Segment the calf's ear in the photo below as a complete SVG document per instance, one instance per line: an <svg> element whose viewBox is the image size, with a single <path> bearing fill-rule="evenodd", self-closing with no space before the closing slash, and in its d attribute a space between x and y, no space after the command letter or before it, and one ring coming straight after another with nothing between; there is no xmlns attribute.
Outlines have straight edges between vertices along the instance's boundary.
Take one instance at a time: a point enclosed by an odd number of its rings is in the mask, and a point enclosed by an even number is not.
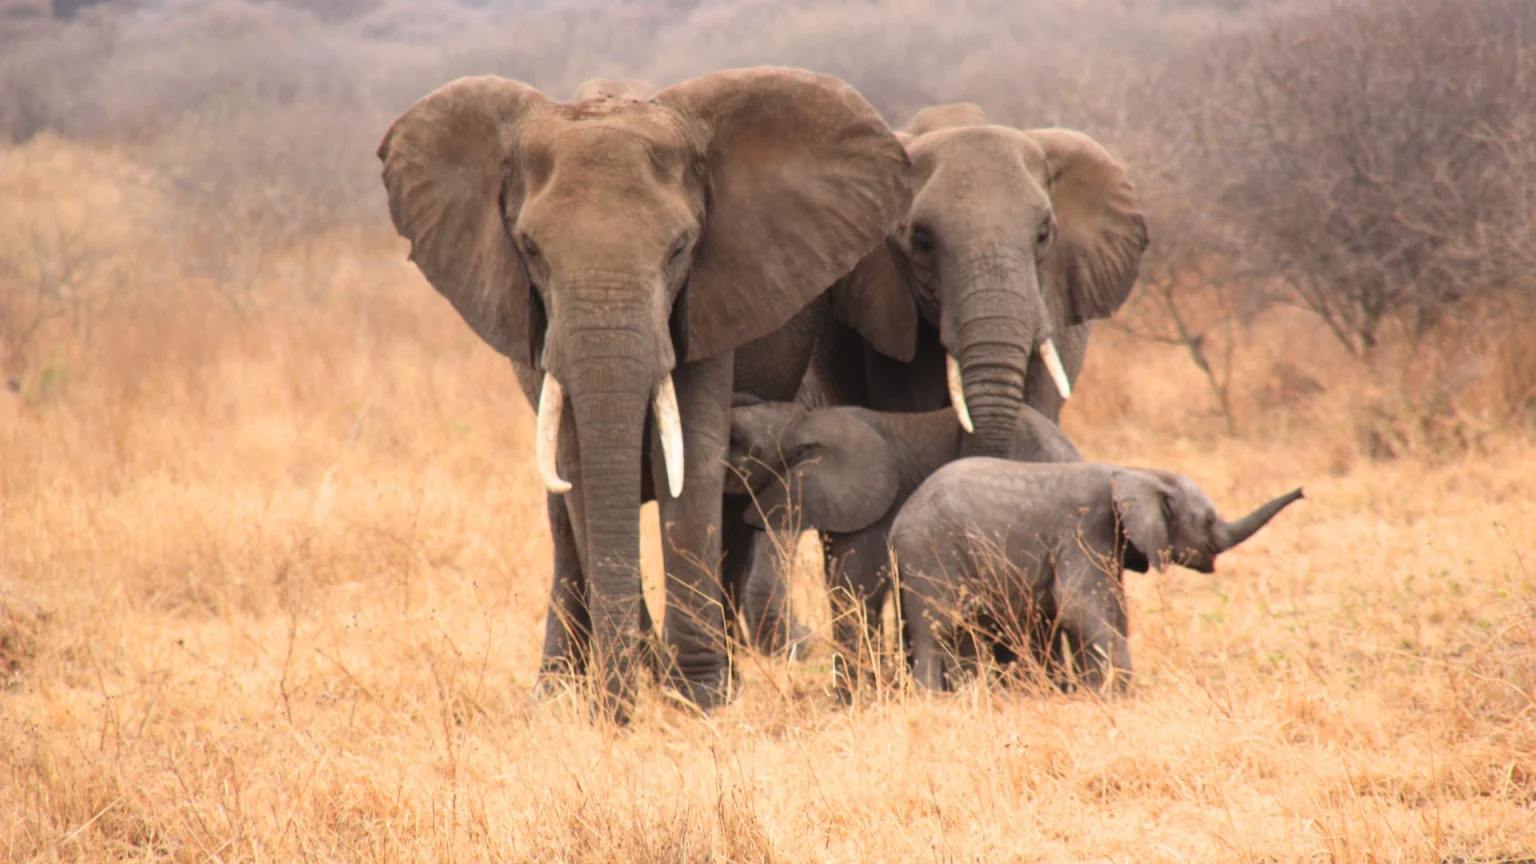
<svg viewBox="0 0 1536 864"><path fill-rule="evenodd" d="M1112 508L1121 534L1149 564L1161 571L1165 570L1169 561L1172 528L1171 497L1175 492L1158 477L1141 471L1121 470L1112 474Z"/></svg>
<svg viewBox="0 0 1536 864"><path fill-rule="evenodd" d="M874 428L846 411L828 408L814 413L785 436L783 446L789 463L785 476L758 494L755 507L748 510L747 521L755 527L772 526L776 531L812 528L844 534L860 530L888 515L898 492L897 463L891 446Z"/></svg>

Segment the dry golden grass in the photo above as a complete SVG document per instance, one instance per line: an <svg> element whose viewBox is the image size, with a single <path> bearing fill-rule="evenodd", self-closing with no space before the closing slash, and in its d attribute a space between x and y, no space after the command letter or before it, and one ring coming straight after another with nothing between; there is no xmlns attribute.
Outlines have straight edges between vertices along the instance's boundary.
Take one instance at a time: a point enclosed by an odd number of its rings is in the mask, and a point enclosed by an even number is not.
<svg viewBox="0 0 1536 864"><path fill-rule="evenodd" d="M13 861L820 860L1406 861L1495 860L1536 851L1536 614L1533 610L1536 442L1490 431L1459 457L1370 462L1361 455L1354 407L1373 395L1366 382L1341 378L1320 398L1253 396L1245 439L1221 438L1199 381L1178 353L1101 337L1066 423L1089 457L1183 469L1229 513L1301 483L1310 497L1225 561L1217 574L1128 575L1138 690L1124 702L1000 692L980 685L945 699L888 691L847 711L832 706L826 665L745 657L743 697L705 719L649 694L630 730L588 725L565 703L524 712L542 636L550 553L529 442L532 419L508 369L459 322L383 235L326 240L318 277L276 265L261 306L241 319L203 287L176 278L170 250L132 225L157 204L118 155L45 141L0 155L0 218L85 224L112 247L111 263L93 271L94 289L123 285L126 298L87 327L55 327L31 354L17 394L0 393L0 853ZM1283 355L1315 377L1338 366L1296 322L1277 322L1244 356L1260 370ZM824 628L812 573L796 573L801 616ZM318 278L319 301L284 282ZM655 603L655 544L646 574Z"/></svg>

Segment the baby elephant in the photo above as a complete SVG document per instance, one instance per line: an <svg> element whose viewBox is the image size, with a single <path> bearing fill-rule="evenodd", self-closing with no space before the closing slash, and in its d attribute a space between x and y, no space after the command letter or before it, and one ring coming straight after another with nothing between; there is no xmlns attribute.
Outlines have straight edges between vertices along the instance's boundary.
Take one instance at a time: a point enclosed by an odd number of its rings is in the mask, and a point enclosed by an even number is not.
<svg viewBox="0 0 1536 864"><path fill-rule="evenodd" d="M910 495L935 471L959 457L963 434L952 408L923 413L880 412L850 405L810 409L795 403L740 400L733 413L727 493L753 495L755 506L747 506L746 520L755 527L792 535L811 527L822 532L829 560L827 570L838 654L834 662L839 695L850 696L848 658L857 656L860 635L873 636L890 583L887 537L892 520ZM1010 458L1026 462L1081 462L1081 456L1057 425L1027 406L1019 416ZM780 579L768 556L757 555L745 583L759 587L776 583ZM761 534L753 540L759 548L767 546L767 537Z"/></svg>
<svg viewBox="0 0 1536 864"><path fill-rule="evenodd" d="M922 686L939 691L954 682L954 662L974 660L966 630L997 640L1005 632L1030 635L1033 654L1043 660L1051 655L1057 639L1064 641L1063 659L1081 683L1100 691L1108 681L1117 693L1127 690L1131 670L1121 569L1146 572L1149 564L1163 570L1171 562L1205 573L1214 572L1217 556L1243 542L1304 493L1299 488L1266 504L1236 522L1224 522L1201 490L1183 474L1094 463L1062 465L1022 464L987 457L961 460L938 470L911 496L893 523L890 538L899 571L903 608L912 641L914 679Z"/></svg>

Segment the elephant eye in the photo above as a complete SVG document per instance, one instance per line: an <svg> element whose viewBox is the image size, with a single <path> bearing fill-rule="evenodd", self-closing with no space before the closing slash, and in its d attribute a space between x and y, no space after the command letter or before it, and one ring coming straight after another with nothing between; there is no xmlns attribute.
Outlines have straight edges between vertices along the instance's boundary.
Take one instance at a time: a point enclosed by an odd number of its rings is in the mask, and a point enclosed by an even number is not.
<svg viewBox="0 0 1536 864"><path fill-rule="evenodd" d="M538 258L540 254L540 250L531 237L525 234L521 237L520 244L525 255L530 258Z"/></svg>
<svg viewBox="0 0 1536 864"><path fill-rule="evenodd" d="M1040 225L1037 234L1037 245L1044 247L1050 242L1053 234L1053 226L1051 221L1049 219Z"/></svg>
<svg viewBox="0 0 1536 864"><path fill-rule="evenodd" d="M668 263L676 262L688 248L688 237L685 233L675 241L669 254Z"/></svg>
<svg viewBox="0 0 1536 864"><path fill-rule="evenodd" d="M923 226L914 226L911 231L910 240L910 246L913 254L921 256L929 256L934 252L935 241L931 230Z"/></svg>

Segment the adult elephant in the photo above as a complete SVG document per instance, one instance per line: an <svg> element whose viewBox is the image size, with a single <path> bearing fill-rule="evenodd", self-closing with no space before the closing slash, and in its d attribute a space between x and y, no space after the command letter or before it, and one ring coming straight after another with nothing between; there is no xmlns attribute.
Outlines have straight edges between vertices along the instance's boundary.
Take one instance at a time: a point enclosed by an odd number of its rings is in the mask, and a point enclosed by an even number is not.
<svg viewBox="0 0 1536 864"><path fill-rule="evenodd" d="M1135 282L1148 237L1140 205L1123 167L1091 137L1066 129L1019 130L990 122L976 104L956 103L923 109L901 135L914 169L911 212L885 245L872 251L847 280L875 296L900 298L905 305L881 313L914 346L911 358L893 359L846 332L815 373L831 402L860 402L881 410L927 411L952 404L966 430L965 455L1006 456L1021 406L1027 404L1055 422L1086 357L1090 321L1109 316L1123 304Z"/></svg>
<svg viewBox="0 0 1536 864"><path fill-rule="evenodd" d="M727 692L722 591L711 564L719 560L724 465L733 389L769 398L791 398L806 368L821 322L834 314L877 347L905 338L859 310L886 308L892 299L861 294L900 286L833 284L896 226L910 204L909 162L901 145L871 105L849 86L829 76L781 67L711 73L656 92L636 82L590 82L563 104L522 83L495 77L461 78L424 97L395 121L378 149L392 218L420 271L488 345L509 358L537 415L537 464L549 490L555 577L542 675L562 666L595 674L605 715L627 720L646 617L639 573L639 504L654 497L661 506L667 578L665 632L673 652L673 684L697 705L710 708Z"/></svg>
<svg viewBox="0 0 1536 864"><path fill-rule="evenodd" d="M1140 204L1122 166L1099 143L1079 132L1063 129L1019 130L990 122L978 105L955 103L922 109L900 135L912 163L913 200L907 218L843 280L843 287L886 304L865 309L863 320L881 322L879 333L898 336L877 347L849 328L839 326L830 342L820 345L800 399L809 404L862 404L879 410L922 412L952 406L964 430L959 455L1006 458L1016 438L1021 408L1028 405L1055 423L1086 358L1091 320L1108 317L1124 303L1136 280L1148 236ZM835 537L826 542L826 569L865 567L849 556L884 554ZM772 567L756 566L748 577L752 596L776 596L778 578ZM839 598L852 606L871 598Z"/></svg>

